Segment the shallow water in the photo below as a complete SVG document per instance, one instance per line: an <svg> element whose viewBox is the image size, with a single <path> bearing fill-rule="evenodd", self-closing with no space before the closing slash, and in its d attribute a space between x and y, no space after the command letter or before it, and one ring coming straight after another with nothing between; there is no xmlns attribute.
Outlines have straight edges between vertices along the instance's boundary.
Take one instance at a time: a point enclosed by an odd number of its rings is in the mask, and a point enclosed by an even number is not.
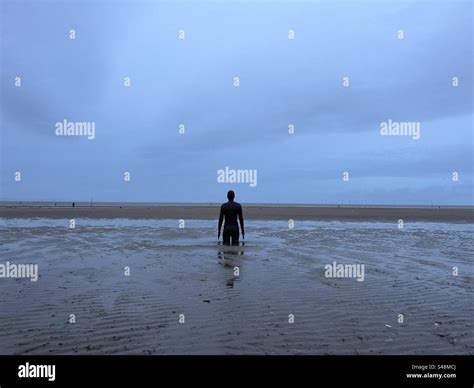
<svg viewBox="0 0 474 388"><path fill-rule="evenodd" d="M3 262L38 263L40 278L37 283L24 279L0 279L0 352L8 354L67 354L71 353L124 354L216 353L221 354L470 354L474 353L473 326L474 311L472 302L474 242L472 238L473 224L429 223L405 223L403 230L395 223L373 222L297 221L293 230L283 221L249 221L246 230L245 247L225 247L217 245L216 221L186 220L184 229L174 220L78 219L75 229L69 229L69 220L45 219L2 219L0 223L0 252ZM325 266L334 262L345 264L365 264L365 279L361 282L353 278L325 278ZM76 324L67 322L71 313L76 315ZM124 267L130 267L130 276L124 276ZM179 323L179 314L185 314L185 323ZM458 267L459 275L453 276L453 267Z"/></svg>

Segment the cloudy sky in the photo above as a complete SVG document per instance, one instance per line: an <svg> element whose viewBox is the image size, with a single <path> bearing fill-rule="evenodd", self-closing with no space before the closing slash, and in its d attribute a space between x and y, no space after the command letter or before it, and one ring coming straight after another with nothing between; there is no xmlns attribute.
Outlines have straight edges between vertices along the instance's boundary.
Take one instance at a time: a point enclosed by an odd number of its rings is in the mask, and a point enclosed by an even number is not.
<svg viewBox="0 0 474 388"><path fill-rule="evenodd" d="M335 2L252 1L230 2L150 2L8 1L1 2L1 200L106 201L215 202L224 201L226 191L232 187L242 203L332 203L473 205L473 84L472 31L473 7L471 1ZM247 183L217 183L217 171L225 168L257 170L257 185L252 187ZM95 140L82 136L57 136L55 124L62 121L95 123ZM420 139L410 136L380 136L380 125L386 121L420 123ZM177 130L182 123L186 127L183 135ZM124 180L124 172L130 172L130 181ZM289 134L288 125L294 125L294 134ZM126 77L130 78L130 87L123 84ZM350 180L342 180L346 171Z"/></svg>

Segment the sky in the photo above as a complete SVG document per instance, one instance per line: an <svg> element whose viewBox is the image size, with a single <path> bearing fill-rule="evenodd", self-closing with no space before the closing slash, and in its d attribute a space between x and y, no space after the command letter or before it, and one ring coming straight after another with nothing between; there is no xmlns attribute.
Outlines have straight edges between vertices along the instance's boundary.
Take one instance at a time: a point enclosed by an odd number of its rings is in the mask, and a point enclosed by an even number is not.
<svg viewBox="0 0 474 388"><path fill-rule="evenodd" d="M473 79L472 36L473 6L471 1L239 1L147 1L1 1L1 66L0 201L69 201L154 202L224 202L227 190L235 190L237 201L244 203L370 204L427 205L474 205L473 182ZM94 124L95 136L58 136L57 124L65 122ZM257 174L255 184L218 180L219 171L227 168ZM419 128L419 137L393 133L389 137L381 134L381 125L389 121Z"/></svg>

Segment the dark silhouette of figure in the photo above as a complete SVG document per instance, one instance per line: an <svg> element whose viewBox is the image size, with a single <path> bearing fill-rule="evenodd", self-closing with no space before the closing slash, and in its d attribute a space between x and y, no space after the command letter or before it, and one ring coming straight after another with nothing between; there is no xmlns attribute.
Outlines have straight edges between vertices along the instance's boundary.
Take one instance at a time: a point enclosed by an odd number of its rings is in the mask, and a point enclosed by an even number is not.
<svg viewBox="0 0 474 388"><path fill-rule="evenodd" d="M223 245L231 245L231 239L232 241L232 245L239 245L239 226L237 220L239 221L242 234L242 238L244 238L244 224L242 211L242 207L238 202L234 202L235 194L231 189L227 194L228 202L221 205L218 227L218 240L220 236L222 224L225 218L223 233Z"/></svg>
<svg viewBox="0 0 474 388"><path fill-rule="evenodd" d="M75 203L73 201L72 206L73 207L75 207Z"/></svg>

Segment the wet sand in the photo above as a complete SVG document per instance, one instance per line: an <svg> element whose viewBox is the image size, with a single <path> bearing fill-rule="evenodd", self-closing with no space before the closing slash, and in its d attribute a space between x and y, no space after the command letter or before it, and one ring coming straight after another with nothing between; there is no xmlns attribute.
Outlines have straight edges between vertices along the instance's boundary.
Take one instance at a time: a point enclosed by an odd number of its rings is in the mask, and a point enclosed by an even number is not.
<svg viewBox="0 0 474 388"><path fill-rule="evenodd" d="M123 219L79 219L74 230L63 219L36 219L2 219L0 223L0 253L3 261L9 260L14 263L38 263L40 280L32 282L27 279L0 279L0 354L388 354L474 354L473 325L474 308L472 298L474 279L472 261L474 256L473 225L460 223L406 223L402 231L394 223L358 222L297 221L294 229L289 229L287 221L248 221L245 247L224 248L216 244L215 220L188 220L184 229L179 229L177 220ZM366 280L360 282L352 278L326 278L324 266L333 263L364 263ZM459 267L459 276L452 276L452 266ZM125 276L123 267L130 267L130 276ZM75 314L76 323L69 323L70 314ZM184 314L184 323L179 322L180 314ZM403 323L398 322L399 314L403 314ZM294 315L294 323L289 322L290 314Z"/></svg>
<svg viewBox="0 0 474 388"><path fill-rule="evenodd" d="M431 208L399 207L354 207L344 206L340 207L320 206L250 206L244 204L244 215L246 219L269 220L286 220L290 219L309 220L396 221L400 219L407 221L463 222L474 222L474 208L436 207ZM119 218L142 219L210 219L217 218L219 213L219 206L164 205L160 206L127 206L78 206L74 207L34 206L0 206L0 218L32 218L36 217L55 218Z"/></svg>

